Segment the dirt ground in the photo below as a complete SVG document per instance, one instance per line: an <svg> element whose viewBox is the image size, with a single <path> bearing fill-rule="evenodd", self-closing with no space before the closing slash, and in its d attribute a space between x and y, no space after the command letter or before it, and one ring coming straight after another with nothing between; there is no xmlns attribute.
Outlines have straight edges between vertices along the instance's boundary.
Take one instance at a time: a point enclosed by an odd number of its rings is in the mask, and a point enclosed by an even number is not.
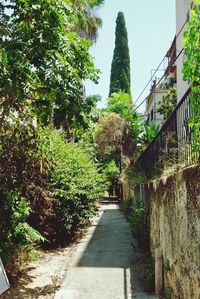
<svg viewBox="0 0 200 299"><path fill-rule="evenodd" d="M7 292L0 296L1 299L52 299L56 291L59 287L61 283L70 264L71 258L75 248L75 245L74 245L67 248L50 251L42 252L40 256L36 261L28 263L23 272L21 277L17 281Z"/></svg>

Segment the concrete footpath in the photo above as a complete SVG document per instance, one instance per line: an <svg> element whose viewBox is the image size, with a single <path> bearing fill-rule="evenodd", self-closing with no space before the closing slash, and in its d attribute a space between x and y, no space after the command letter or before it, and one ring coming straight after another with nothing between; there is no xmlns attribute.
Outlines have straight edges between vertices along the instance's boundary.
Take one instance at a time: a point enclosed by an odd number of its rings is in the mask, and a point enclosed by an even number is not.
<svg viewBox="0 0 200 299"><path fill-rule="evenodd" d="M67 271L66 276L61 287L56 294L54 299L151 299L158 298L144 293L136 271L137 256L134 250L135 241L132 235L129 225L114 203L102 207L99 217L96 218L92 226L85 237L81 241L78 245L72 259L71 268Z"/></svg>

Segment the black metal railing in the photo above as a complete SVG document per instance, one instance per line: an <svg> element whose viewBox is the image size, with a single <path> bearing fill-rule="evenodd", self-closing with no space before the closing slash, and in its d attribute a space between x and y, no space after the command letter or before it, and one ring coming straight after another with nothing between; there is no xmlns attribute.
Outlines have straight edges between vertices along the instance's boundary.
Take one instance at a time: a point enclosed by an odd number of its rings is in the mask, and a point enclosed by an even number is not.
<svg viewBox="0 0 200 299"><path fill-rule="evenodd" d="M178 104L175 109L167 120L162 127L157 135L154 139L148 146L138 159L135 164L136 168L144 173L147 178L152 178L160 175L165 167L170 167L176 164L181 164L181 166L185 166L195 163L199 158L199 153L192 152L192 146L193 142L192 137L192 131L188 124L188 120L192 113L189 103L189 99L190 89L189 89Z"/></svg>

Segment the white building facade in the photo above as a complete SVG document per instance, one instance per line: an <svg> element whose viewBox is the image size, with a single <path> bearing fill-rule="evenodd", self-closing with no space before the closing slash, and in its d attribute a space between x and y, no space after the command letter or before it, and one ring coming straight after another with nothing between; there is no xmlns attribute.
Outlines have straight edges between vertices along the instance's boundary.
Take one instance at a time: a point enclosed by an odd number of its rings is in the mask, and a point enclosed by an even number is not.
<svg viewBox="0 0 200 299"><path fill-rule="evenodd" d="M186 30L186 24L189 17L189 12L192 4L192 0L176 0L176 38L177 36L176 43L176 53L177 57L180 53L180 55L178 58L176 63L177 67L177 101L179 102L185 94L187 91L189 87L189 82L183 80L183 76L182 72L183 64L185 57L183 49L184 45L183 44L183 35Z"/></svg>
<svg viewBox="0 0 200 299"><path fill-rule="evenodd" d="M160 126L162 126L164 119L163 115L157 112L158 107L160 102L161 104L163 100L163 96L168 92L170 88L177 88L176 83L177 82L176 65L174 65L174 62L176 58L176 39L175 37L169 49L166 54L165 60L165 64L166 66L164 72L164 77L162 81L157 86L157 80L159 81L159 79L154 80L151 87L151 90L146 102L146 112L148 116L147 121L149 125L153 122L155 122Z"/></svg>

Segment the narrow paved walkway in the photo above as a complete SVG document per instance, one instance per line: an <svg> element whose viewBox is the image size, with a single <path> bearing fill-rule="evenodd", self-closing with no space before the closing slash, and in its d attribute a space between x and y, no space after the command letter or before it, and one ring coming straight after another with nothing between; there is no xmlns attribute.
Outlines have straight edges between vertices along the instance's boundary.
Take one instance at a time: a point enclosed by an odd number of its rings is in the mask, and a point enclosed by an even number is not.
<svg viewBox="0 0 200 299"><path fill-rule="evenodd" d="M135 270L136 268L137 257L134 251L134 245L135 241L132 236L129 225L123 216L119 211L116 205L106 205L108 206L103 206L100 215L93 224L87 235L78 246L73 258L71 267L68 271L60 289L55 295L55 299L137 299L157 298L146 294L144 294Z"/></svg>

